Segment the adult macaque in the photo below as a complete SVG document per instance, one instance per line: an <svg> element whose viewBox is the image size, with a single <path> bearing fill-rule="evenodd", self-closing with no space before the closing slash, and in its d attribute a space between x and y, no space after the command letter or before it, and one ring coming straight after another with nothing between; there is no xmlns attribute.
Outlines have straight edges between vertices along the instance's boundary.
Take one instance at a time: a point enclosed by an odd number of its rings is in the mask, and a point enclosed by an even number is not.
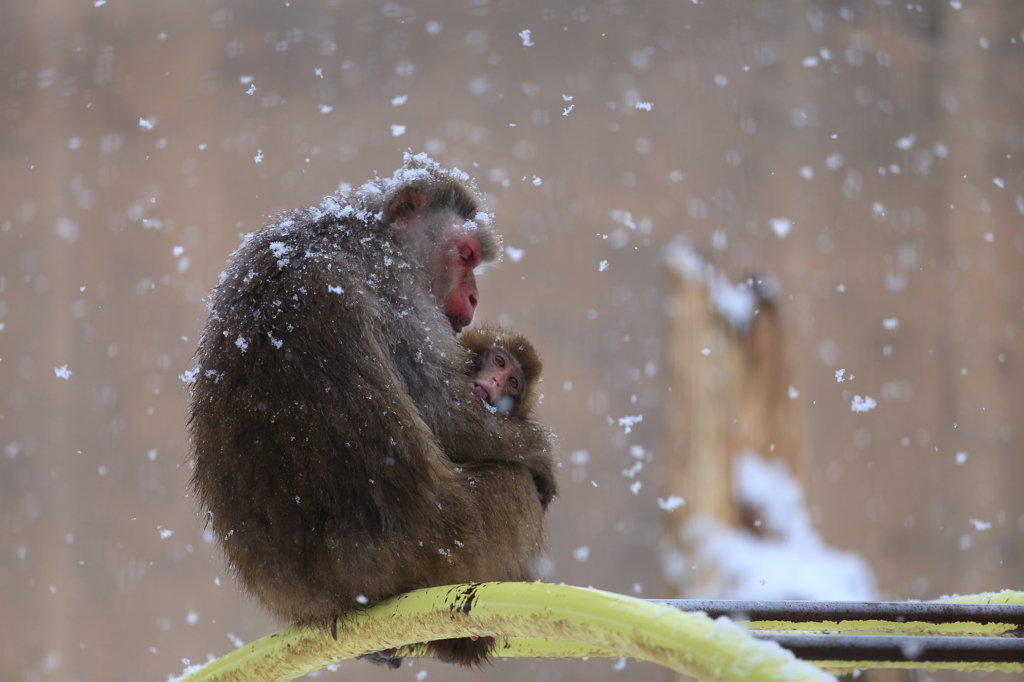
<svg viewBox="0 0 1024 682"><path fill-rule="evenodd" d="M543 365L532 344L521 334L498 328L481 327L467 330L460 337L461 344L472 353L469 363L470 369L470 388L473 394L493 407L498 412L514 418L528 418L536 402L539 391L537 385Z"/></svg>
<svg viewBox="0 0 1024 682"><path fill-rule="evenodd" d="M499 243L466 175L440 167L424 155L407 155L402 170L326 199L320 206L290 212L243 241L211 296L209 318L197 350L189 423L194 467L192 486L241 584L277 616L301 624L332 624L335 618L411 589L473 581L532 580L531 563L542 552L544 508L556 491L548 432L530 420L512 419L484 410L463 379L467 354L454 335L472 321L477 303L474 269L496 258ZM431 641L430 648L437 657L465 665L482 663L494 645L492 638Z"/></svg>

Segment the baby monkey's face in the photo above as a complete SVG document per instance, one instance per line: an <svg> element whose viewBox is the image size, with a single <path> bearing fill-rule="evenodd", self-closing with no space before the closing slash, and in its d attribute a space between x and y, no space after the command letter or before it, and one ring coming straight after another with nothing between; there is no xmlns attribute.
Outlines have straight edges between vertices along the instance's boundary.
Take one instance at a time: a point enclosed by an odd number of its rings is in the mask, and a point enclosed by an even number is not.
<svg viewBox="0 0 1024 682"><path fill-rule="evenodd" d="M470 387L474 395L496 408L501 412L510 412L520 401L525 390L525 377L520 364L512 354L498 346L490 346L482 353L477 374L470 380Z"/></svg>

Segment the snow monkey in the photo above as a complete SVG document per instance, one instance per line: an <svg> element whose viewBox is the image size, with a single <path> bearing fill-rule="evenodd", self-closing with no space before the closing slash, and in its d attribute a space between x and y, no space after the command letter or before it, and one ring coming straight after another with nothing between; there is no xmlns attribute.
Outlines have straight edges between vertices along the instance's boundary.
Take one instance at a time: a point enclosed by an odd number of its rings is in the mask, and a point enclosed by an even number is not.
<svg viewBox="0 0 1024 682"><path fill-rule="evenodd" d="M461 344L472 353L469 363L470 369L470 388L474 395L483 400L500 412L515 418L528 418L536 402L539 391L537 385L543 365L532 344L521 334L498 328L481 327L468 329L459 338Z"/></svg>
<svg viewBox="0 0 1024 682"><path fill-rule="evenodd" d="M557 492L549 431L530 419L515 419L483 409L465 380L467 353L455 336L472 321L478 301L475 269L496 259L500 245L489 214L479 210L477 189L463 173L442 167L424 155L406 155L404 165L389 178L376 178L354 190L343 190L316 206L286 213L242 241L210 297L210 314L199 343L192 379L189 425L193 471L191 485L241 585L274 614L291 622L336 627L336 618L412 589L473 581L532 581L531 565L543 550L545 506ZM492 637L430 641L430 651L441 659L469 666L483 663L495 645Z"/></svg>

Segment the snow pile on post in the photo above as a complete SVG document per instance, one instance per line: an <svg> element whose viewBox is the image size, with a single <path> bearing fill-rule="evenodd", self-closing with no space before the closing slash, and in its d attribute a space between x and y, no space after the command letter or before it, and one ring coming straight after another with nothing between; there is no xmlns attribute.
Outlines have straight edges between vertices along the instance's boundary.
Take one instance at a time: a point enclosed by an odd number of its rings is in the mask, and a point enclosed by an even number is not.
<svg viewBox="0 0 1024 682"><path fill-rule="evenodd" d="M691 246L688 240L683 237L677 237L664 248L664 257L667 264L688 282L706 286L712 308L728 322L733 331L744 336L751 326L759 298L748 281L733 285L719 269L704 260Z"/></svg>
<svg viewBox="0 0 1024 682"><path fill-rule="evenodd" d="M713 519L698 516L690 520L684 531L695 543L697 554L693 561L714 564L717 568L715 582L704 589L704 594L687 596L748 600L802 599L871 601L878 599L876 579L866 561L858 554L829 547L813 529L800 484L792 476L783 461L768 462L751 451L736 457L733 464L733 486L736 497L745 507L755 510L763 535L756 535L748 530L729 527Z"/></svg>

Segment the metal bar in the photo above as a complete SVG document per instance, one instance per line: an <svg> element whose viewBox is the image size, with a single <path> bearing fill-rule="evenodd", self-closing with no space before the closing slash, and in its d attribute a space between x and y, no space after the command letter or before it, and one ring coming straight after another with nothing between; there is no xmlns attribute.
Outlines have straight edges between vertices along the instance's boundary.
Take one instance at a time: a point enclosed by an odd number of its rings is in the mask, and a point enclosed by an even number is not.
<svg viewBox="0 0 1024 682"><path fill-rule="evenodd" d="M683 611L701 611L713 618L725 615L736 620L806 622L876 620L894 622L922 622L934 624L964 622L1012 624L1024 627L1024 605L990 604L875 602L760 601L708 600L670 600L654 599L649 602L670 605Z"/></svg>
<svg viewBox="0 0 1024 682"><path fill-rule="evenodd" d="M906 661L915 663L968 662L1018 663L1024 662L1024 638L974 637L871 636L863 635L762 635L753 633L757 639L772 641L789 650L798 658L809 661Z"/></svg>

